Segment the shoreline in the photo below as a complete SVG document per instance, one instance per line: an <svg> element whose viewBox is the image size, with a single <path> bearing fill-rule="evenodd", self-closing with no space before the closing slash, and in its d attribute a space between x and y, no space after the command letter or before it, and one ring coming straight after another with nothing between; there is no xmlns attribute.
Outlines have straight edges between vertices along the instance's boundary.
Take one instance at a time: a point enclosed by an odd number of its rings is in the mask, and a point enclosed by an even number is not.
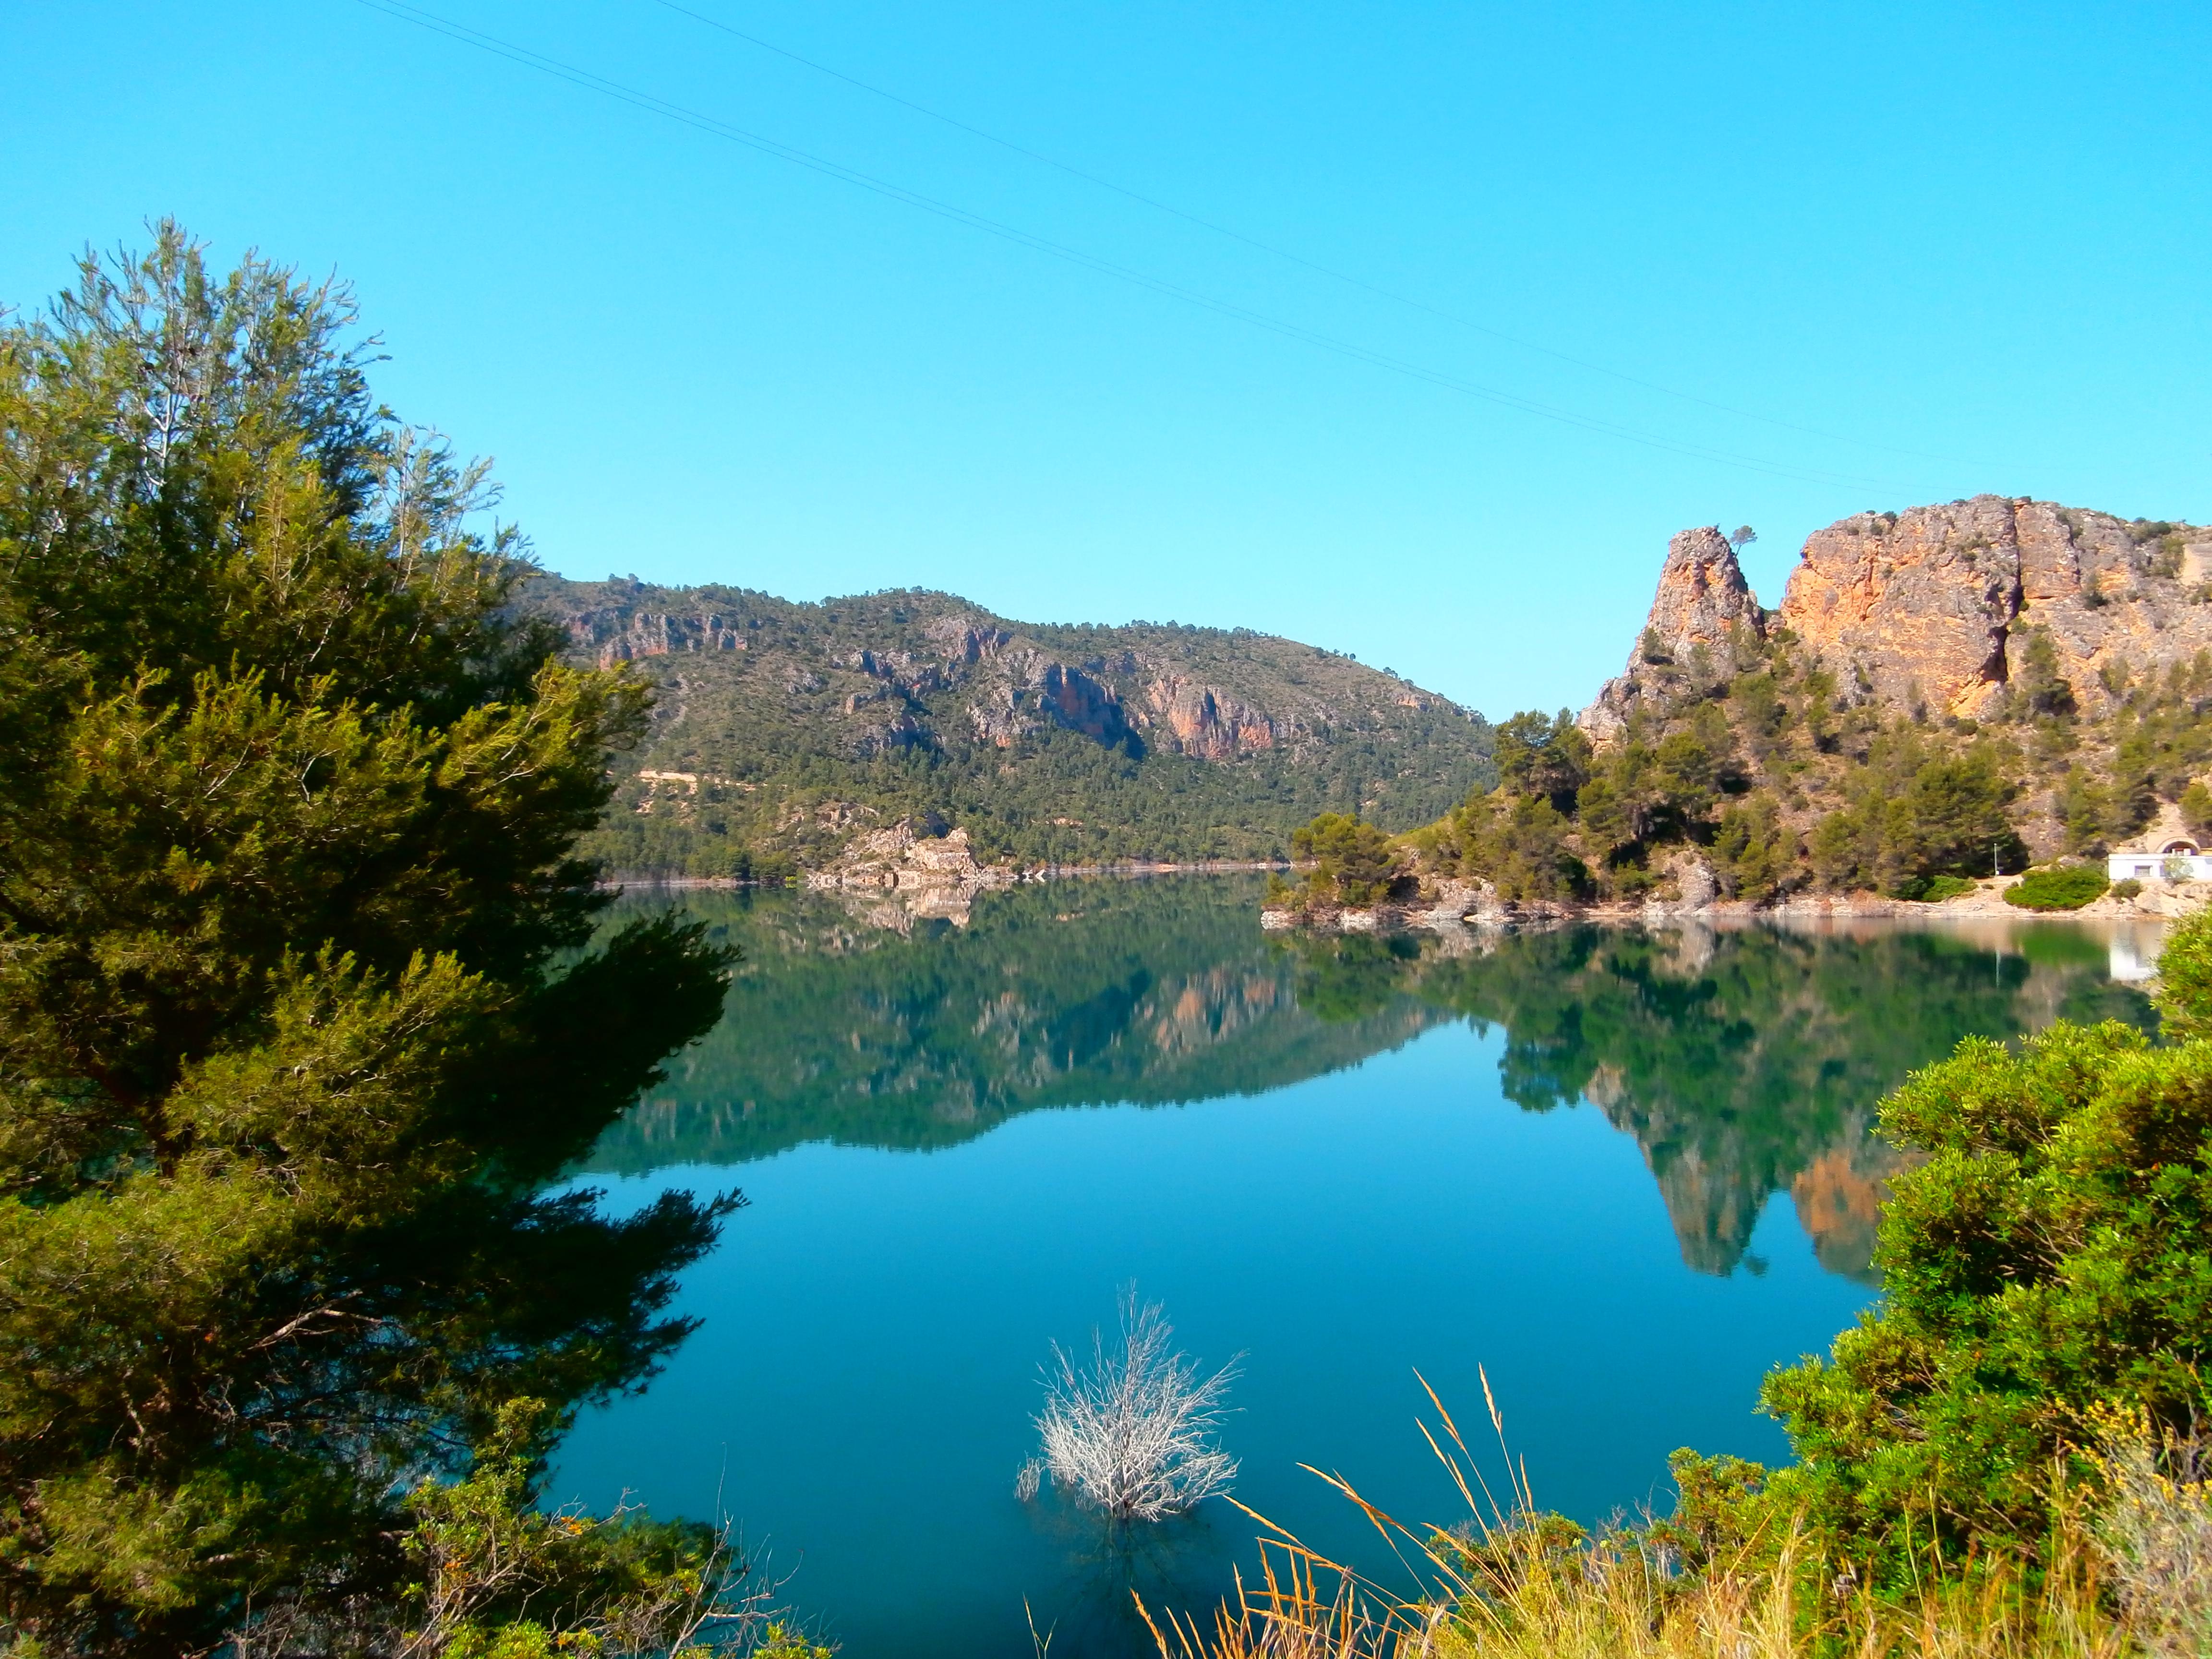
<svg viewBox="0 0 2212 1659"><path fill-rule="evenodd" d="M1222 860L1179 862L1135 860L1079 865L1046 865L1019 868L1000 866L978 866L974 877L928 879L930 873L908 868L897 871L895 884L876 879L843 880L836 870L802 871L796 877L770 881L721 877L695 877L618 871L607 872L595 884L599 890L620 891L631 887L680 890L720 890L851 887L859 891L892 886L902 890L929 887L993 887L1059 879L1103 877L1138 878L1164 875L1260 873L1290 871L1295 867L1290 861Z"/></svg>
<svg viewBox="0 0 2212 1659"><path fill-rule="evenodd" d="M1281 906L1261 910L1261 926L1266 931L1335 933L1455 931L1462 928L1586 923L1609 926L1700 921L1709 925L1744 925L1764 922L1797 925L1881 920L1969 921L2179 921L2212 905L2212 881L2160 884L2130 899L2106 896L2075 909L2041 910L2006 903L2002 894L2021 877L1981 878L1973 891L1934 903L1892 898L1869 892L1791 896L1767 902L1716 898L1578 903L1556 901L1512 902L1461 883L1446 883L1437 897L1361 908L1304 910Z"/></svg>

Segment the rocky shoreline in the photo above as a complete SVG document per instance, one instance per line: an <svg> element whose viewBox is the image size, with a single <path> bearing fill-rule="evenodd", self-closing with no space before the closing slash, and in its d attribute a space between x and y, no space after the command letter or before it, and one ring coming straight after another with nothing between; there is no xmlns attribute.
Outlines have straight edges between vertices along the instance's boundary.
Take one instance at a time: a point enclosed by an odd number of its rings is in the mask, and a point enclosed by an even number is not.
<svg viewBox="0 0 2212 1659"><path fill-rule="evenodd" d="M1135 860L1079 865L1039 864L1024 866L977 861L967 830L957 827L939 834L902 819L889 828L858 838L842 857L826 867L800 872L799 882L809 889L877 892L957 892L964 896L1024 883L1083 877L1248 873L1288 871L1292 866L1280 860ZM646 887L676 890L729 890L770 884L726 877L690 877L616 871L600 884L606 888Z"/></svg>
<svg viewBox="0 0 2212 1659"><path fill-rule="evenodd" d="M2035 911L2007 903L2002 896L2021 877L1983 878L1972 890L1935 903L1901 900L1871 893L1799 894L1763 902L1727 899L1709 893L1630 902L1588 902L1500 901L1488 884L1446 880L1414 900L1367 908L1268 908L1261 912L1265 930L1340 933L1454 931L1464 927L1589 922L1607 925L1654 924L1696 920L1710 923L1770 921L1790 924L1865 919L2057 921L2083 919L2179 920L2212 905L2212 881L2156 884L2131 899L2106 896L2076 910Z"/></svg>

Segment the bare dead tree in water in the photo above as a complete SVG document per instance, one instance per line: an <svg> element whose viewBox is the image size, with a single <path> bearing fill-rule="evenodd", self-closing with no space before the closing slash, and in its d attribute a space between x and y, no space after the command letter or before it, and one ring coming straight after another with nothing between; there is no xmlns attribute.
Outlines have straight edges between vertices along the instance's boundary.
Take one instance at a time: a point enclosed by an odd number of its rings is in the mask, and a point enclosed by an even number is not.
<svg viewBox="0 0 2212 1659"><path fill-rule="evenodd" d="M1041 1435L1042 1454L1024 1466L1017 1480L1017 1493L1025 1501L1035 1497L1044 1478L1115 1521L1154 1521L1188 1510L1210 1495L1227 1490L1239 1463L1215 1443L1228 1385L1238 1375L1233 1363L1202 1377L1195 1361L1170 1346L1172 1330L1159 1304L1141 1304L1133 1285L1121 1295L1119 1341L1110 1352L1103 1334L1095 1333L1091 1363L1081 1371L1056 1342L1046 1376L1046 1406L1033 1419Z"/></svg>

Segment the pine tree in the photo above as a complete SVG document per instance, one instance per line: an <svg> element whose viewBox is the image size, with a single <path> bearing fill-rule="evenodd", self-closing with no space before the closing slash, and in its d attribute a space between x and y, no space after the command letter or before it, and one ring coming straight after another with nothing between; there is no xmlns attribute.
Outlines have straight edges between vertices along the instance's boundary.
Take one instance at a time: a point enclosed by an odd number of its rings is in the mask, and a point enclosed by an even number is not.
<svg viewBox="0 0 2212 1659"><path fill-rule="evenodd" d="M644 1374L685 1329L659 1315L675 1268L706 1247L726 1205L669 1198L623 1223L541 1188L719 1009L721 961L689 927L633 924L586 951L600 899L572 848L606 799L605 754L641 731L644 693L627 678L557 665L547 632L503 615L524 552L512 529L472 530L494 500L484 474L374 404L350 296L253 258L220 278L174 225L142 257L85 258L76 289L0 336L0 1620L52 1653L187 1651L274 1601L347 1605L392 1594L404 1570L405 1489L425 1473L457 1466L514 1400L548 1401L548 1433L580 1402Z"/></svg>

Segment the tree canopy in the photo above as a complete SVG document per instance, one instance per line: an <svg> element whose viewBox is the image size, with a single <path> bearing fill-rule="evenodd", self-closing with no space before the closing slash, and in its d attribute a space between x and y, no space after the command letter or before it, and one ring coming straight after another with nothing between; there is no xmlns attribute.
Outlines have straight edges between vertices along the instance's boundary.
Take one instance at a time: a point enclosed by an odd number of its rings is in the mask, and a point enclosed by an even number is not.
<svg viewBox="0 0 2212 1659"><path fill-rule="evenodd" d="M143 256L85 257L76 289L0 331L0 1620L54 1653L186 1651L274 1604L338 1610L396 1596L407 1573L405 1493L423 1475L459 1468L516 1401L542 1403L540 1446L578 1403L641 1377L686 1328L662 1314L673 1270L707 1245L726 1205L672 1196L614 1222L585 1194L539 1191L719 1010L721 960L683 924L641 921L588 948L601 900L574 848L607 800L606 754L640 732L646 696L628 677L559 665L549 629L506 616L524 550L512 528L475 528L495 500L485 472L376 404L350 295L253 257L219 276L180 229L165 223Z"/></svg>

